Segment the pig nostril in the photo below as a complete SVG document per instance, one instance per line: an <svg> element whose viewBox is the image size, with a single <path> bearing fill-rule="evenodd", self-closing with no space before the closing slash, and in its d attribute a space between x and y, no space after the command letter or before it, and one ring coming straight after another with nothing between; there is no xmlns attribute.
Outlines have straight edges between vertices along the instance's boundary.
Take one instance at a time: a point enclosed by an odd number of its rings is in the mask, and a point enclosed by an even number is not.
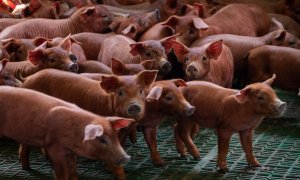
<svg viewBox="0 0 300 180"><path fill-rule="evenodd" d="M73 64L69 66L69 70L72 72L73 72L77 73L79 69L78 65L74 63Z"/></svg>
<svg viewBox="0 0 300 180"><path fill-rule="evenodd" d="M127 156L121 159L116 162L117 165L124 165L130 161L131 159L131 157L129 156Z"/></svg>
<svg viewBox="0 0 300 180"><path fill-rule="evenodd" d="M284 102L280 104L278 108L280 112L284 112L286 108L286 103Z"/></svg>
<svg viewBox="0 0 300 180"><path fill-rule="evenodd" d="M197 73L198 72L197 68L193 66L189 66L187 70L189 72Z"/></svg>
<svg viewBox="0 0 300 180"><path fill-rule="evenodd" d="M188 116L192 116L194 114L195 108L196 107L193 106L186 108L185 114Z"/></svg>
<svg viewBox="0 0 300 180"><path fill-rule="evenodd" d="M127 111L129 115L134 116L138 115L141 111L141 107L140 106L136 104L133 104L129 106Z"/></svg>

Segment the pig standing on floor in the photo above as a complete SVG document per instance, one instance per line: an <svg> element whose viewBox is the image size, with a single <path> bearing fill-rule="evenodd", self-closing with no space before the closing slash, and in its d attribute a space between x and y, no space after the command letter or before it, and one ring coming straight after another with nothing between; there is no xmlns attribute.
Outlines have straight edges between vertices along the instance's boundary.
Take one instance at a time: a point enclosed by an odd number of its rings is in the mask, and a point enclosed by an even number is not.
<svg viewBox="0 0 300 180"><path fill-rule="evenodd" d="M133 119L115 118L117 117L106 118L98 116L82 109L74 105L50 96L34 91L20 88L6 87L0 87L0 103L3 108L0 109L0 135L10 138L22 144L31 146L41 147L45 149L52 163L54 170L57 179L77 179L77 156L82 156L91 159L107 161L107 163L119 165L128 162L130 158L123 149L120 144L117 136L119 129L125 127L131 123ZM21 154L21 158L26 154Z"/></svg>
<svg viewBox="0 0 300 180"><path fill-rule="evenodd" d="M229 48L225 45L224 45L222 40L218 40L218 41L211 43L206 44L199 47L195 47L189 48L182 44L176 41L172 41L172 46L175 53L179 61L183 66L187 80L201 80L211 82L217 84L221 86L230 88L232 85L234 66L233 57Z"/></svg>
<svg viewBox="0 0 300 180"><path fill-rule="evenodd" d="M182 156L187 156L184 147L185 144L188 150L194 158L198 159L200 158L200 154L191 137L191 131L194 125L198 123L201 127L212 128L216 130L218 138L218 152L217 165L223 173L228 172L226 158L228 151L231 137L235 132L239 133L242 146L246 154L246 158L249 165L253 167L259 167L260 165L254 156L252 144L252 135L253 131L265 117L276 117L282 115L285 111L286 107L286 103L281 101L276 95L273 89L270 87L275 78L275 75L271 78L262 83L257 83L246 86L244 89L240 90L227 89L211 83L202 81L193 81L187 83L188 87L181 88L183 93L188 102L196 108L194 113L191 117L187 118L182 117L178 118L175 128L175 134L177 149Z"/></svg>

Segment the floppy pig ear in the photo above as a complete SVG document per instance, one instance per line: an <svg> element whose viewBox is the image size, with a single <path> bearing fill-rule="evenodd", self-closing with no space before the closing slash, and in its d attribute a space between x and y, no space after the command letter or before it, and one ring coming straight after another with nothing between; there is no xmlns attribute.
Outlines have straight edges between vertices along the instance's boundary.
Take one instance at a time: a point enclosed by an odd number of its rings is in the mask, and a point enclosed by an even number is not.
<svg viewBox="0 0 300 180"><path fill-rule="evenodd" d="M8 61L7 59L4 59L0 61L0 72L4 69Z"/></svg>
<svg viewBox="0 0 300 180"><path fill-rule="evenodd" d="M80 16L82 21L84 22L88 22L89 17L93 15L96 9L94 8L96 7L90 7L86 9L80 14Z"/></svg>
<svg viewBox="0 0 300 180"><path fill-rule="evenodd" d="M157 72L159 71L155 70L146 70L141 72L136 75L137 77L137 83L145 87L149 87L155 80L157 76Z"/></svg>
<svg viewBox="0 0 300 180"><path fill-rule="evenodd" d="M164 26L168 26L173 28L178 24L179 18L178 16L172 16L168 18L167 21L166 21L163 23L161 24Z"/></svg>
<svg viewBox="0 0 300 180"><path fill-rule="evenodd" d="M196 29L200 30L204 30L209 28L209 27L201 18L195 17L197 18L193 18L193 24Z"/></svg>
<svg viewBox="0 0 300 180"><path fill-rule="evenodd" d="M163 88L159 86L156 86L152 88L146 98L147 102L150 102L155 100L159 100L159 98L160 98L162 94L162 90Z"/></svg>
<svg viewBox="0 0 300 180"><path fill-rule="evenodd" d="M134 120L134 119L129 118L115 117L107 117L106 119L110 121L112 126L114 130L119 130L128 126L135 121Z"/></svg>
<svg viewBox="0 0 300 180"><path fill-rule="evenodd" d="M188 47L187 47L181 43L177 41L172 41L172 47L177 58L180 63L184 63L184 56L189 53L189 51Z"/></svg>
<svg viewBox="0 0 300 180"><path fill-rule="evenodd" d="M43 50L39 49L35 49L37 50L29 51L28 52L28 60L34 65L38 65L42 58L43 58L44 54Z"/></svg>
<svg viewBox="0 0 300 180"><path fill-rule="evenodd" d="M119 86L120 88L120 83L121 85L119 78L116 76L113 75L109 76L102 76L102 79L100 83L101 88L102 88L108 93L114 92Z"/></svg>
<svg viewBox="0 0 300 180"><path fill-rule="evenodd" d="M243 103L247 101L249 97L248 97L251 91L251 88L249 87L247 87L241 90L235 95L235 99L240 103Z"/></svg>
<svg viewBox="0 0 300 180"><path fill-rule="evenodd" d="M5 44L4 44L3 48L4 47L9 54L13 53L15 51L20 48L20 44L18 44L14 39L9 42Z"/></svg>
<svg viewBox="0 0 300 180"><path fill-rule="evenodd" d="M136 27L132 24L131 24L121 32L121 34L126 35L131 32L134 33L136 31Z"/></svg>
<svg viewBox="0 0 300 180"><path fill-rule="evenodd" d="M284 30L282 31L281 31L274 37L273 41L273 45L279 45L277 46L281 45L284 41L286 36L286 31Z"/></svg>
<svg viewBox="0 0 300 180"><path fill-rule="evenodd" d="M276 78L276 74L273 74L271 78L266 80L267 81L262 82L265 84L269 86L271 86L274 81Z"/></svg>
<svg viewBox="0 0 300 180"><path fill-rule="evenodd" d="M84 132L84 137L83 141L92 140L96 138L97 137L103 136L102 135L104 131L103 128L103 126L101 125L90 124L86 126Z"/></svg>
<svg viewBox="0 0 300 180"><path fill-rule="evenodd" d="M143 61L140 63L145 69L146 70L151 70L155 67L153 67L155 63L155 59L153 60L147 60Z"/></svg>
<svg viewBox="0 0 300 180"><path fill-rule="evenodd" d="M181 79L173 79L172 82L178 87L187 87L187 85L185 81Z"/></svg>
<svg viewBox="0 0 300 180"><path fill-rule="evenodd" d="M139 42L140 43L130 44L131 49L130 52L133 56L139 55L138 54L143 51L143 43Z"/></svg>
<svg viewBox="0 0 300 180"><path fill-rule="evenodd" d="M212 59L218 59L218 58L220 55L222 51L222 48L223 40L219 40L219 41L214 42L209 45L206 50L206 52L209 58Z"/></svg>
<svg viewBox="0 0 300 180"><path fill-rule="evenodd" d="M112 58L111 61L111 69L113 73L113 74L118 75L123 75L126 68L124 63L114 58Z"/></svg>
<svg viewBox="0 0 300 180"><path fill-rule="evenodd" d="M203 18L204 16L204 8L203 4L197 3L196 3L193 5L194 7L197 11L197 16Z"/></svg>
<svg viewBox="0 0 300 180"><path fill-rule="evenodd" d="M51 39L49 39L42 37L36 37L35 39L34 37L33 43L35 46L39 46L45 42L48 41L46 42L51 42Z"/></svg>
<svg viewBox="0 0 300 180"><path fill-rule="evenodd" d="M166 54L168 54L170 51L172 47L172 41L175 41L176 40L176 36L179 34L174 34L176 35L170 36L165 38L160 41L163 46L164 46Z"/></svg>

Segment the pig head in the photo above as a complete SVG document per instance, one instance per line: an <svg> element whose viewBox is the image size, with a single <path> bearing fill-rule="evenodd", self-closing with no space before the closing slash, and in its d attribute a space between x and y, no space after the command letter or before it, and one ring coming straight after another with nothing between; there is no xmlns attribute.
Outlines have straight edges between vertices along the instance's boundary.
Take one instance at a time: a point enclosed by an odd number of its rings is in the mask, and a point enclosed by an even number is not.
<svg viewBox="0 0 300 180"><path fill-rule="evenodd" d="M4 59L0 61L0 85L5 85L14 87L18 87L21 86L22 83L17 79L10 73L5 70L5 67L8 61L7 59Z"/></svg>

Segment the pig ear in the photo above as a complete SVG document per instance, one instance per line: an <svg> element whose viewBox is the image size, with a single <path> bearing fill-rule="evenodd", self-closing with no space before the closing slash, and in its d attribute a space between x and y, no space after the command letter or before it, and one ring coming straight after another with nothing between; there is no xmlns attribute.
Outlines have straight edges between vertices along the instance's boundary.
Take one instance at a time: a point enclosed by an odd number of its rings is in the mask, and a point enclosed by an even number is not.
<svg viewBox="0 0 300 180"><path fill-rule="evenodd" d="M272 84L276 78L276 74L273 74L271 78L266 80L267 81L262 82L265 84L271 87Z"/></svg>
<svg viewBox="0 0 300 180"><path fill-rule="evenodd" d="M72 43L70 39L70 33L68 36L59 43L58 47L60 47L68 52L72 51L71 50Z"/></svg>
<svg viewBox="0 0 300 180"><path fill-rule="evenodd" d="M15 51L20 48L20 44L17 43L15 39L13 39L9 42L4 44L4 46L3 46L9 54Z"/></svg>
<svg viewBox="0 0 300 180"><path fill-rule="evenodd" d="M99 137L103 135L104 131L103 126L99 124L98 125L92 124L88 124L90 125L85 126L84 134L84 138L83 141L92 140L96 139L96 137Z"/></svg>
<svg viewBox="0 0 300 180"><path fill-rule="evenodd" d="M87 22L89 21L89 17L90 17L94 14L95 10L95 7L90 7L86 9L80 14L80 16L82 21L86 23Z"/></svg>
<svg viewBox="0 0 300 180"><path fill-rule="evenodd" d="M247 87L241 90L235 95L235 99L240 103L244 103L245 102L249 99L249 95L251 91L251 88L249 87Z"/></svg>
<svg viewBox="0 0 300 180"><path fill-rule="evenodd" d="M124 63L116 59L112 58L111 61L111 69L113 73L113 74L118 75L123 75L125 70L126 70L126 67Z"/></svg>
<svg viewBox="0 0 300 180"><path fill-rule="evenodd" d="M123 128L127 127L132 123L134 122L134 119L129 118L115 117L106 117L106 119L110 121L112 126L114 130L119 130Z"/></svg>
<svg viewBox="0 0 300 180"><path fill-rule="evenodd" d="M118 77L113 75L109 76L102 76L102 79L100 83L101 88L105 90L107 93L111 93L115 91L119 86L120 88L121 83Z"/></svg>
<svg viewBox="0 0 300 180"><path fill-rule="evenodd" d="M204 16L204 8L203 4L197 3L196 3L193 5L194 7L197 11L195 12L197 12L197 16L203 18Z"/></svg>
<svg viewBox="0 0 300 180"><path fill-rule="evenodd" d="M184 56L189 53L189 51L188 47L187 47L181 43L177 41L172 41L172 47L176 56L177 56L177 58L180 63L184 63Z"/></svg>
<svg viewBox="0 0 300 180"><path fill-rule="evenodd" d="M50 42L53 40L42 37L36 37L35 39L34 37L33 43L35 46L39 46L45 42Z"/></svg>
<svg viewBox="0 0 300 180"><path fill-rule="evenodd" d="M168 18L168 20L161 24L164 26L168 26L173 28L178 24L179 18L178 16L172 16Z"/></svg>
<svg viewBox="0 0 300 180"><path fill-rule="evenodd" d="M166 54L168 54L170 51L172 47L172 41L175 41L176 40L176 36L179 34L175 34L175 35L168 37L165 38L160 41L163 46L164 46Z"/></svg>
<svg viewBox="0 0 300 180"><path fill-rule="evenodd" d="M125 29L121 32L121 34L126 35L131 32L131 33L135 33L136 29L136 27L132 24L130 25Z"/></svg>
<svg viewBox="0 0 300 180"><path fill-rule="evenodd" d="M156 86L152 88L146 98L147 102L150 102L156 100L156 101L159 100L162 94L162 92L163 88L159 86Z"/></svg>
<svg viewBox="0 0 300 180"><path fill-rule="evenodd" d="M146 60L141 62L140 64L147 70L152 70L155 62L155 58L154 60Z"/></svg>
<svg viewBox="0 0 300 180"><path fill-rule="evenodd" d="M166 1L165 6L167 9L167 11L174 11L176 9L178 1L177 3L177 0L166 0L165 3Z"/></svg>
<svg viewBox="0 0 300 180"><path fill-rule="evenodd" d="M193 18L193 24L196 29L201 30L205 30L209 28L209 27L201 18L195 17L197 18Z"/></svg>
<svg viewBox="0 0 300 180"><path fill-rule="evenodd" d="M178 87L187 87L187 85L185 81L181 79L172 79L174 80L170 80Z"/></svg>
<svg viewBox="0 0 300 180"><path fill-rule="evenodd" d="M133 56L139 55L138 54L143 51L144 47L143 43L142 42L138 42L140 43L130 44L131 49L130 52Z"/></svg>
<svg viewBox="0 0 300 180"><path fill-rule="evenodd" d="M35 49L37 50L29 51L28 52L28 57L27 57L30 62L34 65L38 65L43 57L44 57L44 53L43 50L39 49Z"/></svg>
<svg viewBox="0 0 300 180"><path fill-rule="evenodd" d="M281 45L284 41L286 36L286 31L281 31L274 37L273 41L273 45L277 45L277 46Z"/></svg>
<svg viewBox="0 0 300 180"><path fill-rule="evenodd" d="M4 69L8 61L7 59L4 59L0 61L0 72Z"/></svg>
<svg viewBox="0 0 300 180"><path fill-rule="evenodd" d="M137 83L145 87L149 87L155 80L157 76L157 72L159 71L155 70L146 70L144 71L143 71L137 74Z"/></svg>
<svg viewBox="0 0 300 180"><path fill-rule="evenodd" d="M41 4L40 0L31 0L29 4L29 9L30 13L32 13L41 7L42 4Z"/></svg>
<svg viewBox="0 0 300 180"><path fill-rule="evenodd" d="M22 18L25 18L31 15L30 9L28 4L23 10L22 8L20 15L21 13Z"/></svg>
<svg viewBox="0 0 300 180"><path fill-rule="evenodd" d="M54 1L56 2L52 2L54 3L52 4L55 9L57 14L60 14L60 1Z"/></svg>
<svg viewBox="0 0 300 180"><path fill-rule="evenodd" d="M217 41L212 43L207 47L206 52L209 58L212 59L218 59L218 58L220 55L222 51L223 40L219 40Z"/></svg>

